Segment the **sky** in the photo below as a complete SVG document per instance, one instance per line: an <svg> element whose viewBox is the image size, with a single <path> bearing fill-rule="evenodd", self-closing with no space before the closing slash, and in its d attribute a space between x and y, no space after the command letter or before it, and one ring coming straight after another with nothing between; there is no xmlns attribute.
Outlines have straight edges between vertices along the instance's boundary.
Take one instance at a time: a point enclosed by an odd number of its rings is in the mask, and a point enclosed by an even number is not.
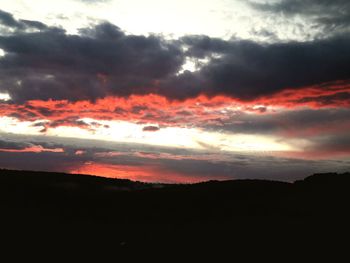
<svg viewBox="0 0 350 263"><path fill-rule="evenodd" d="M0 168L78 173L151 182L178 183L191 183L210 180L257 179L292 181L320 172L344 172L350 169L350 2L346 0L325 1L321 0L214 0L148 0L52 0L49 5L45 0L2 0L0 7Z"/></svg>

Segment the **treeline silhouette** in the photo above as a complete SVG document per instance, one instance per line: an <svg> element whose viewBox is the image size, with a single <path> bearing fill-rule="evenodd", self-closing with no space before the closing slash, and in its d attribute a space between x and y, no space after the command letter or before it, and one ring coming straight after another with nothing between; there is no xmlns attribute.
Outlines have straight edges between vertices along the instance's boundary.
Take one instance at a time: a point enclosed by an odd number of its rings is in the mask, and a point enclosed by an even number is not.
<svg viewBox="0 0 350 263"><path fill-rule="evenodd" d="M78 243L84 242L86 235L102 237L102 232L114 240L113 246L129 248L151 246L162 248L186 244L193 248L200 248L216 246L231 246L235 244L251 246L255 244L261 246L270 239L297 240L302 233L303 238L297 242L306 242L304 233L309 233L308 237L314 238L320 234L324 235L331 224L334 231L338 226L347 224L350 206L350 173L339 174L335 173L316 174L294 183L260 180L211 181L194 184L154 184L82 175L42 172L0 170L1 227L3 231L17 237L19 231L37 233L53 233L67 235L79 232L75 237ZM278 241L275 246L281 245Z"/></svg>

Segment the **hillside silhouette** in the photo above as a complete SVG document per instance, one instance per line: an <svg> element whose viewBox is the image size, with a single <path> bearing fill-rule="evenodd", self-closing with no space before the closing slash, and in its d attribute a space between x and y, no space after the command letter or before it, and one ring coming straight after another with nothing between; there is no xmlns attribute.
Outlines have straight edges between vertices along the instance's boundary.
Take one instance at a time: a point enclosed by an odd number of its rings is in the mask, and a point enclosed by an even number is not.
<svg viewBox="0 0 350 263"><path fill-rule="evenodd" d="M154 184L90 176L42 172L0 170L1 227L3 231L12 236L31 239L31 235L45 235L50 240L58 235L67 242L74 240L79 244L85 240L86 235L96 237L95 241L102 239L101 232L114 240L113 247L148 247L167 248L178 245L199 248L218 246L222 247L235 245L259 246L267 246L266 240L274 240L274 246L283 245L277 240L298 240L298 244L306 242L305 233L315 241L318 234L324 236L332 225L332 231L338 227L346 225L349 214L350 187L350 173L339 174L333 173L313 175L302 180L291 183L262 180L211 181L194 184ZM75 239L66 237L76 232ZM23 235L29 231L31 234Z"/></svg>

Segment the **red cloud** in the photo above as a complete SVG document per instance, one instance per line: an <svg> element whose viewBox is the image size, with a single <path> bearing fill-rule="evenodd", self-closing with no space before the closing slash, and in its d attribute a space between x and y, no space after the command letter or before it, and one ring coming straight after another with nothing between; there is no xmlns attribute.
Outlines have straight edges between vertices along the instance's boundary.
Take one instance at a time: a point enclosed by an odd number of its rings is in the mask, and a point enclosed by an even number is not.
<svg viewBox="0 0 350 263"><path fill-rule="evenodd" d="M49 152L61 153L64 152L64 149L60 148L52 148L54 149L49 148L45 148L39 145L35 145L37 146L32 146L21 149L1 149L0 147L0 152L30 152L34 153Z"/></svg>
<svg viewBox="0 0 350 263"><path fill-rule="evenodd" d="M306 87L298 90L294 89L286 89L269 97L263 97L255 101L259 102L269 105L273 105L286 107L291 108L303 106L307 106L312 108L335 107L343 107L347 108L350 107L350 81L335 81L337 82L327 83L321 85Z"/></svg>
<svg viewBox="0 0 350 263"><path fill-rule="evenodd" d="M225 96L208 97L204 95L184 100L170 100L162 96L152 94L144 95L132 95L128 97L108 97L91 102L86 100L74 102L70 102L66 100L50 100L46 101L38 100L29 101L22 105L11 104L3 102L0 108L0 116L11 116L25 121L48 120L48 123L38 123L34 125L44 127L43 133L47 128L61 126L76 126L87 129L93 129L101 124L92 125L84 122L80 118L89 118L97 120L121 120L144 124L157 124L161 126L179 126L186 127L205 123L210 124L219 124L240 111L258 114L264 114L272 107L294 108L299 107L322 108L339 107L350 108L350 84L342 81L332 83L327 83L321 86L313 86L300 89L287 89L268 97L261 97L253 101L243 101Z"/></svg>

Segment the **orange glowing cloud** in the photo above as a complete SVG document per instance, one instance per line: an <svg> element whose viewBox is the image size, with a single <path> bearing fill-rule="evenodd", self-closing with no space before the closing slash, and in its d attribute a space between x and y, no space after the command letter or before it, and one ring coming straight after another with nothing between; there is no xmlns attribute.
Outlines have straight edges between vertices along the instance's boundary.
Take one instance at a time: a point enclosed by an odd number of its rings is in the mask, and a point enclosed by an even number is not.
<svg viewBox="0 0 350 263"><path fill-rule="evenodd" d="M345 81L337 81L332 83L326 83L321 85L306 87L299 89L286 89L271 96L262 97L256 100L255 103L259 103L260 102L265 105L271 105L280 106L288 108L293 108L302 106L306 106L312 108L335 107L335 108L342 107L346 108L350 107L350 84Z"/></svg>
<svg viewBox="0 0 350 263"><path fill-rule="evenodd" d="M174 171L165 170L155 165L139 165L135 166L129 165L121 165L109 164L94 162L86 162L86 163L76 168L72 168L69 172L73 174L80 174L95 175L110 178L128 179L136 181L149 182L174 183L194 183L209 180L205 177L189 175L178 173ZM223 180L228 178L219 177L218 180Z"/></svg>
<svg viewBox="0 0 350 263"><path fill-rule="evenodd" d="M39 145L35 146L32 146L21 149L1 149L0 147L0 152L29 152L34 153L49 152L60 153L64 152L64 149L60 148L55 148L51 149L49 148L45 148Z"/></svg>
<svg viewBox="0 0 350 263"><path fill-rule="evenodd" d="M125 121L147 125L168 126L186 127L201 124L219 124L239 112L244 112L256 114L263 114L275 111L276 108L289 109L301 107L317 108L350 108L350 84L341 81L320 86L313 86L300 89L286 89L270 96L263 96L251 101L244 101L222 95L211 97L202 95L184 100L170 100L165 97L153 94L143 95L133 95L126 97L106 97L92 102L87 100L72 102L65 100L35 100L29 101L22 105L7 103L0 107L0 116L10 116L23 121L43 121L34 125L43 125L42 133L49 128L61 126L76 126L85 129L93 129L100 124L96 123L92 125L84 123L81 119L88 118L95 120L116 120Z"/></svg>

